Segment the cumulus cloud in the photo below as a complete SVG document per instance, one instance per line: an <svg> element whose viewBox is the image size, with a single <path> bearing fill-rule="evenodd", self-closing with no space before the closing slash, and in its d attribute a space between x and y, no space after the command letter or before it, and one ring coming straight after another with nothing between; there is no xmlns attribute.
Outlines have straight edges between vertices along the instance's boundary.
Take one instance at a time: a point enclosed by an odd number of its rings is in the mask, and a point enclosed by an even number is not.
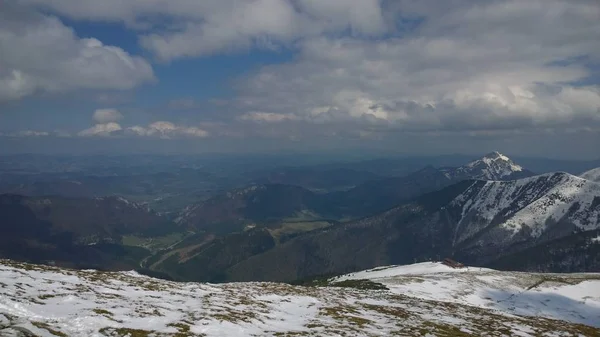
<svg viewBox="0 0 600 337"><path fill-rule="evenodd" d="M468 1L452 1L437 7L438 2L396 1L390 7L398 19L418 18L418 27L401 35L382 39L363 39L349 36L308 38L298 43L300 53L294 62L266 66L245 78L238 86L238 110L243 111L267 111L297 116L286 120L300 120L318 123L354 124L370 130L447 131L531 129L600 126L600 90L597 84L580 85L596 74L594 68L586 65L600 62L600 41L596 38L600 29L600 6L589 1L532 0L528 1L492 1L476 5Z"/></svg>
<svg viewBox="0 0 600 337"><path fill-rule="evenodd" d="M110 122L103 124L97 124L90 128L83 130L78 133L78 136L86 137L99 136L105 137L110 136L114 133L123 130L119 123Z"/></svg>
<svg viewBox="0 0 600 337"><path fill-rule="evenodd" d="M288 45L301 38L323 34L349 32L356 36L377 36L385 33L387 27L379 0L266 0L232 1L214 0L192 1L187 0L155 1L136 0L126 1L106 1L80 0L75 4L67 0L20 0L24 3L37 4L77 19L106 20L121 21L135 27L153 31L141 37L141 44L163 60L170 60L182 57L190 57L244 49L251 47L274 48L283 45ZM176 19L174 24L163 30L153 28L165 27L164 20L152 21L153 16L159 18L164 16Z"/></svg>
<svg viewBox="0 0 600 337"><path fill-rule="evenodd" d="M130 89L140 84L154 79L152 67L143 58L131 55L118 47L106 45L94 38L79 38L72 29L66 26L56 17L37 13L29 7L18 6L10 2L3 2L0 14L0 49L2 53L0 60L0 101L20 99L36 92L62 92L79 89Z"/></svg>
<svg viewBox="0 0 600 337"><path fill-rule="evenodd" d="M20 130L22 131L17 131L4 133L0 133L0 136L11 137L23 138L27 137L31 138L50 137L57 137L64 138L71 137L71 134L63 130L46 131L34 130Z"/></svg>
<svg viewBox="0 0 600 337"><path fill-rule="evenodd" d="M129 127L122 127L117 121L123 117L116 109L97 109L93 115L93 119L96 124L89 128L78 132L77 135L81 137L107 137L111 136L118 137L155 137L165 139L188 137L202 138L210 136L208 131L194 126L189 126L175 125L174 123L166 121L160 121L154 122L146 126L137 125Z"/></svg>
<svg viewBox="0 0 600 337"><path fill-rule="evenodd" d="M96 123L101 124L114 123L119 121L123 117L122 115L118 110L114 109L98 109L94 111L93 115L93 119Z"/></svg>
<svg viewBox="0 0 600 337"><path fill-rule="evenodd" d="M17 137L43 137L51 135L49 134L51 133L44 131L28 130L25 130L16 132L10 134L10 136Z"/></svg>
<svg viewBox="0 0 600 337"><path fill-rule="evenodd" d="M178 126L170 122L164 121L159 121L151 124L146 127L140 126L135 126L127 128L127 133L138 136L158 137L168 139L168 138L187 137L197 137L201 138L208 137L209 133L202 129L196 127Z"/></svg>
<svg viewBox="0 0 600 337"><path fill-rule="evenodd" d="M117 122L122 118L122 114L117 109L98 109L94 111L92 118L96 125L76 133L81 137L107 137L111 136L122 137L133 137L137 136L148 137L156 137L166 139L184 137L197 137L201 138L210 136L208 131L194 126L187 126L177 125L171 122L165 121L160 121L154 122L146 126L137 125L129 127L123 127Z"/></svg>
<svg viewBox="0 0 600 337"><path fill-rule="evenodd" d="M598 84L600 57L600 7L596 0L496 0L492 1L380 0L247 0L166 1L18 0L75 19L122 22L139 33L141 44L161 60L170 61L183 58L235 52L255 48L270 49L287 48L295 54L291 61L261 67L234 81L235 94L222 109L220 134L256 137L330 138L375 139L417 134L430 137L448 134L499 139L504 135L555 135L561 132L597 132L600 128L600 88ZM135 135L169 137L187 132L203 135L203 128L196 130L171 124L127 127L118 132ZM31 91L28 73L8 69L0 79L19 96ZM169 103L169 108L183 110L203 104L186 99Z"/></svg>
<svg viewBox="0 0 600 337"><path fill-rule="evenodd" d="M273 113L267 112L250 112L244 114L239 117L240 120L248 121L263 122L272 123L276 123L288 120L299 120L298 116L290 114Z"/></svg>

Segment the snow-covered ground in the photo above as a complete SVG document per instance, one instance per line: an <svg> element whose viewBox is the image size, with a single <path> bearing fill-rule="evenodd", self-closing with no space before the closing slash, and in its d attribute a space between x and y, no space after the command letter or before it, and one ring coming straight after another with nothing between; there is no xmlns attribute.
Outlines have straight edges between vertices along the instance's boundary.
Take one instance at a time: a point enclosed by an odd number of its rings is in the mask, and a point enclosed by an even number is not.
<svg viewBox="0 0 600 337"><path fill-rule="evenodd" d="M502 272L484 268L468 267L455 269L439 263L428 262L410 265L382 267L350 274L332 279L333 283L348 280L368 279L386 285L391 292L425 299L457 303L496 310L505 313L521 315L546 317L600 327L600 274L589 273L573 274L545 274L510 272Z"/></svg>
<svg viewBox="0 0 600 337"><path fill-rule="evenodd" d="M110 273L93 271L76 271L0 260L0 336L301 336L510 336L600 336L600 329L573 323L578 321L598 327L600 276L592 274L546 275L507 273L469 268L457 270L433 263L398 267L380 268L336 278L333 283L346 280L345 286L307 287L273 283L233 283L225 284L177 283L145 277L133 272ZM386 284L390 290L359 289L352 280L367 278ZM518 316L514 314L535 314L539 317ZM551 320L544 317L558 318L566 321ZM545 276L549 281L540 283ZM491 301L497 303L489 309Z"/></svg>

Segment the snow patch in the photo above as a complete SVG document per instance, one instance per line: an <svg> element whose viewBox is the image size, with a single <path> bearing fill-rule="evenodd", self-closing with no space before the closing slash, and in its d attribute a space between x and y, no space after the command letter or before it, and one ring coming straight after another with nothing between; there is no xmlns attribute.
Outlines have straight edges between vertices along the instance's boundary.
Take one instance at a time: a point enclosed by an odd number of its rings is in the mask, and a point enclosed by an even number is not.
<svg viewBox="0 0 600 337"><path fill-rule="evenodd" d="M344 275L337 277L331 279L336 282L347 280L368 279L375 280L381 278L386 278L407 275L422 275L444 273L459 273L479 271L492 271L491 269L470 267L460 268L453 268L445 265L439 262L425 262L408 265L386 266Z"/></svg>
<svg viewBox="0 0 600 337"><path fill-rule="evenodd" d="M495 310L507 314L541 317L546 317L600 327L600 273L560 274L544 274L513 272L503 272L485 268L469 267L454 269L439 263L420 263L411 265L383 267L345 275L332 279L333 282L349 280L368 279L385 285L394 293L423 299L463 304Z"/></svg>

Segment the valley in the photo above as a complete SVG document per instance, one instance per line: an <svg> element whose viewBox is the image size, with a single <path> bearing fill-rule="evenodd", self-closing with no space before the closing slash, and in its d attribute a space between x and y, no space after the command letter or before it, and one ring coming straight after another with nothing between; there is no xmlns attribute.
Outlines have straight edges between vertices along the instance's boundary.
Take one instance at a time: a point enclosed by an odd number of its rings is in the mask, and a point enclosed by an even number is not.
<svg viewBox="0 0 600 337"><path fill-rule="evenodd" d="M125 0L0 0L0 337L388 337L600 337L600 0Z"/></svg>
<svg viewBox="0 0 600 337"><path fill-rule="evenodd" d="M593 271L600 267L596 243L590 240L600 232L600 184L566 173L549 173L537 175L496 151L461 166L436 168L431 165L405 176L395 177L370 176L376 180L361 182L365 175L349 171L348 179L357 178L356 187L319 194L301 186L278 183L254 184L221 192L184 208L180 211L156 212L146 204L131 201L119 196L86 198L67 196L32 196L2 195L0 211L6 231L2 253L5 258L70 267L91 267L104 270L138 270L143 273L183 281L293 281L328 275L335 275L388 264L400 264L436 260L449 256L472 265L512 270L559 272ZM270 179L285 181L286 177L299 177L301 170L276 169ZM314 170L305 172L302 181L316 181L333 177L329 172Z"/></svg>

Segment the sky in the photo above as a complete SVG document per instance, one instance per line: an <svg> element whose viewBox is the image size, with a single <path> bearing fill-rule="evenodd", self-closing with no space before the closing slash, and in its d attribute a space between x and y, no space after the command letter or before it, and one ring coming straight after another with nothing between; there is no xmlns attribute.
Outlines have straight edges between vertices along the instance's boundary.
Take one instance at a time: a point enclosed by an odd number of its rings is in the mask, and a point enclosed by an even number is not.
<svg viewBox="0 0 600 337"><path fill-rule="evenodd" d="M114 153L161 152L169 153L315 151L344 151L413 154L484 153L496 150L517 155L588 159L600 159L600 3L596 0L241 0L0 0L0 153L34 152L45 153Z"/></svg>

